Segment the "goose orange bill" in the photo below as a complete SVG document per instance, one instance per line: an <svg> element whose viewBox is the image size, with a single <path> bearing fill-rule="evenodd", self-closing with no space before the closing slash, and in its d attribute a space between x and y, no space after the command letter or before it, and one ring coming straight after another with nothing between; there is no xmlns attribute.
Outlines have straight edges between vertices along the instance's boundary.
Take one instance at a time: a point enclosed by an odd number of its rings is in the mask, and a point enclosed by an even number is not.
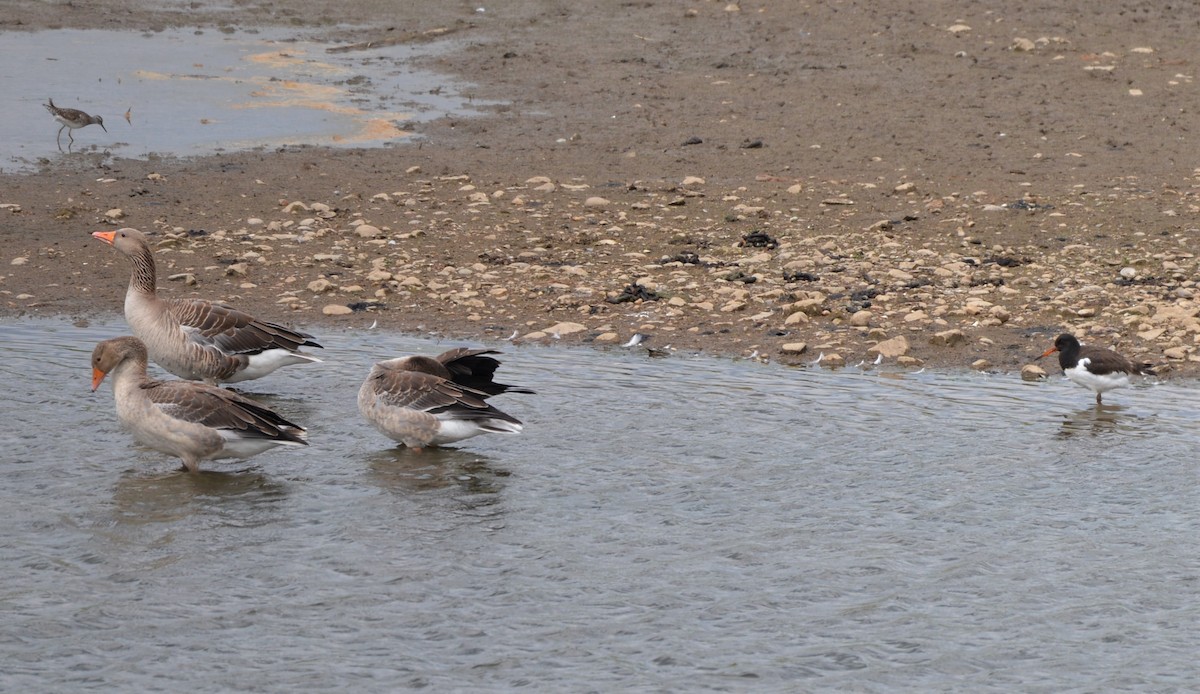
<svg viewBox="0 0 1200 694"><path fill-rule="evenodd" d="M92 233L93 237L103 241L111 245L114 243L116 232L114 231L97 231Z"/></svg>
<svg viewBox="0 0 1200 694"><path fill-rule="evenodd" d="M1040 359L1046 357L1058 351L1058 347L1051 347L1042 354L1037 358Z"/></svg>
<svg viewBox="0 0 1200 694"><path fill-rule="evenodd" d="M99 370L101 369L93 368L92 391L94 392L96 391L106 375L106 372Z"/></svg>

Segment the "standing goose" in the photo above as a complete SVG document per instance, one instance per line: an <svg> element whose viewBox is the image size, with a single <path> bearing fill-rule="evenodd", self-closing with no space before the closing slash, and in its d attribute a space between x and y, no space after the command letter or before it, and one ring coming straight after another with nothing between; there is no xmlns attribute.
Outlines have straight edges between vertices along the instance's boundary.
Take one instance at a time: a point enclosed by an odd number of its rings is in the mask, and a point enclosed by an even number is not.
<svg viewBox="0 0 1200 694"><path fill-rule="evenodd" d="M1097 405L1102 404L1102 394L1110 390L1130 385L1130 376L1135 374L1146 375L1155 375L1154 371L1149 363L1136 363L1120 354L1108 349L1082 345L1072 334L1064 333L1057 337L1053 346L1045 351L1039 358L1044 358L1058 351L1060 367L1068 379L1095 392Z"/></svg>
<svg viewBox="0 0 1200 694"><path fill-rule="evenodd" d="M383 361L375 364L359 391L358 404L363 417L389 438L414 449L451 443L485 433L519 434L523 427L520 421L486 403L488 397L506 392L533 393L530 389L497 383L492 378L500 361L485 355L498 354L495 350L455 348L436 357L412 356Z"/></svg>
<svg viewBox="0 0 1200 694"><path fill-rule="evenodd" d="M114 396L118 418L133 434L137 441L160 452L179 457L187 471L197 472L201 460L225 458L247 458L278 446L307 446L303 428L290 422L261 404L226 389L187 381L160 381L148 379L147 370L148 357L146 347L141 340L128 336L107 340L98 344L92 354L93 377L92 390L96 391L106 376L111 373Z"/></svg>
<svg viewBox="0 0 1200 694"><path fill-rule="evenodd" d="M156 269L153 256L145 236L135 229L125 228L114 231L97 231L91 235L111 245L131 260L132 270L124 305L125 318L133 333L144 342L153 361L171 373L188 380L202 380L213 386L223 382L231 383L260 378L283 366L321 361L298 350L304 346L322 347L310 335L258 319L231 307L199 299L162 299L156 295Z"/></svg>

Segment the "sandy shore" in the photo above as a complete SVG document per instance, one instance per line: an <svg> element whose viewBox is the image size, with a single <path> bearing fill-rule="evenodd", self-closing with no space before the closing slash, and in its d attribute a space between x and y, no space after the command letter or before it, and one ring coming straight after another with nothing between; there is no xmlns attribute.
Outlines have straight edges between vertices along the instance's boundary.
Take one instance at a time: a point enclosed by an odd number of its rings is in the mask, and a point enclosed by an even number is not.
<svg viewBox="0 0 1200 694"><path fill-rule="evenodd" d="M636 332L653 334L651 346L786 361L812 360L819 351L852 364L877 354L904 365L1017 371L1066 331L1190 376L1200 361L1200 304L1196 303L1197 170L1192 151L1193 56L1164 9L1130 14L1078 1L996 10L964 2L917 8L891 3L758 4L713 2L622 5L528 1L491 8L459 3L396 9L392 3L348 2L335 18L324 2L276 2L206 14L146 3L102 2L70 7L18 4L2 26L8 31L58 27L281 26L342 45L371 40L423 41L424 30L446 29L462 47L426 65L479 84L480 96L505 102L483 118L439 120L419 127L420 144L384 149L251 152L184 160L132 161L92 151L54 158L34 174L1 176L0 312L3 316L118 313L128 270L124 260L89 236L92 230L128 226L157 233L162 292L216 299L319 333L323 325L368 324L471 341L502 338L619 344ZM337 26L340 16L357 17L358 29Z"/></svg>

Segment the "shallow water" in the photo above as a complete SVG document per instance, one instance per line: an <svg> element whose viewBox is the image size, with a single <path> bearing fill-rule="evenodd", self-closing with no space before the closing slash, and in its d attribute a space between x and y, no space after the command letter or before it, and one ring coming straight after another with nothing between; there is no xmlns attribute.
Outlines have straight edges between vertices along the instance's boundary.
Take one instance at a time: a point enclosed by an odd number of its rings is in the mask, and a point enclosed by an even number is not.
<svg viewBox="0 0 1200 694"><path fill-rule="evenodd" d="M1088 392L1060 379L1028 385L1012 375L797 368L681 356L657 360L619 350L506 346L500 381L533 387L538 395L505 395L494 402L527 423L523 435L478 437L451 448L414 454L394 448L356 415L355 392L373 360L413 352L436 353L453 344L368 330L323 334L325 364L287 369L245 389L310 429L311 447L208 466L221 472L189 476L116 429L109 386L91 394L88 356L95 341L126 332L117 320L80 327L56 319L0 323L5 398L0 401L0 504L7 518L0 538L1 688L6 691L386 691L424 686L436 691L820 690L861 691L1106 691L1186 688L1192 680L1200 606L1200 507L1195 470L1197 393L1190 383L1147 385L1110 394L1113 405L1097 411Z"/></svg>
<svg viewBox="0 0 1200 694"><path fill-rule="evenodd" d="M397 45L329 54L330 45L296 38L296 34L278 30L231 31L187 29L152 32L61 30L36 32L0 32L0 63L23 67L0 73L0 90L15 97L0 101L0 171L18 171L32 168L40 158L70 157L58 150L58 124L42 106L51 97L57 106L75 108L103 117L106 131L96 124L74 131L74 152L98 150L136 159L150 154L188 156L283 145L378 146L407 138L406 125L452 114L473 114L492 103L470 98L471 87L450 77L412 68L415 55L435 55L457 45L452 41L414 46ZM68 150L68 131L61 132L61 147Z"/></svg>

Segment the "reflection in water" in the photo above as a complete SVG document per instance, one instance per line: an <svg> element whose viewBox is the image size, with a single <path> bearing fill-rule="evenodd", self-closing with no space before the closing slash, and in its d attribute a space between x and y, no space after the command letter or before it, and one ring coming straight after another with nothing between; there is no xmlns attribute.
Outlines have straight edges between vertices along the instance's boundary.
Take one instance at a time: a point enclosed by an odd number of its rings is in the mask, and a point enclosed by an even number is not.
<svg viewBox="0 0 1200 694"><path fill-rule="evenodd" d="M805 369L677 355L660 360L621 351L506 345L505 374L539 393L510 403L527 426L519 437L481 437L444 450L391 448L356 412L356 389L380 355L439 352L449 345L374 330L330 331L325 364L277 373L254 394L309 428L310 447L207 468L234 472L177 473L177 461L141 450L115 424L111 397L85 397L87 356L98 339L125 332L119 317L82 327L59 321L16 321L0 326L6 393L0 400L0 503L6 523L0 538L0 640L6 651L0 691L155 690L165 682L192 690L395 692L398 682L437 691L582 690L737 689L740 681L768 691L806 689L944 691L978 674L998 691L1179 689L1170 675L1193 656L1200 544L1193 466L1200 392L1185 382L1123 391L1119 404L1081 409L1076 386L1058 380L1028 385L1012 374L951 373ZM578 399L579 383L589 384L586 407Z"/></svg>
<svg viewBox="0 0 1200 694"><path fill-rule="evenodd" d="M488 458L474 452L453 448L428 448L417 451L404 447L397 446L372 453L367 458L371 479L382 488L409 493L456 487L462 491L471 494L495 494L500 492L509 473L494 467Z"/></svg>
<svg viewBox="0 0 1200 694"><path fill-rule="evenodd" d="M1072 413L1062 415L1063 419L1058 436L1066 438L1082 434L1088 434L1093 436L1109 434L1138 435L1152 434L1151 423L1123 405L1105 403L1089 406Z"/></svg>
<svg viewBox="0 0 1200 694"><path fill-rule="evenodd" d="M223 523L237 525L258 525L264 523L270 514L264 514L263 509L284 499L287 490L284 485L255 470L231 472L204 470L195 474L181 470L163 474L126 473L116 484L113 495L115 520L119 523L132 525L177 522L195 514L216 512Z"/></svg>

